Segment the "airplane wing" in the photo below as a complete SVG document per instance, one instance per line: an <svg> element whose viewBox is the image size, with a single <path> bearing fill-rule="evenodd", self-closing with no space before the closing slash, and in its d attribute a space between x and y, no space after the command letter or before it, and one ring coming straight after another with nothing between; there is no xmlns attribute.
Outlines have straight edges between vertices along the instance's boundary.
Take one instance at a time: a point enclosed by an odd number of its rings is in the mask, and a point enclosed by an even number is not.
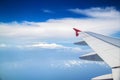
<svg viewBox="0 0 120 80"><path fill-rule="evenodd" d="M80 30L78 31L75 30L77 30L79 30L74 28L75 32L76 31L77 37L79 36L79 37L83 38L84 41L95 51L100 58L110 66L112 70L112 74L113 80L120 80L120 39L117 39L106 36L99 34L91 32L84 32Z"/></svg>

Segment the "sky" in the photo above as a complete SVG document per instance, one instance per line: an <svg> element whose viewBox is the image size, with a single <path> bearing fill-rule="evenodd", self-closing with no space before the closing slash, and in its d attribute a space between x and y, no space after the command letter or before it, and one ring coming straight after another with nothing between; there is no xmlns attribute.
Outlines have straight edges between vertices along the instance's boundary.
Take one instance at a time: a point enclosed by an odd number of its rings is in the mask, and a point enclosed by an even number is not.
<svg viewBox="0 0 120 80"><path fill-rule="evenodd" d="M75 45L72 43L80 41L83 39L74 37L76 36L72 28L77 28L83 31L89 31L105 35L116 38L120 38L120 2L119 0L0 0L0 79L3 80L90 80L91 78L105 74L111 73L111 71L109 67L106 63L100 62L96 62L86 61L79 59L80 55L82 55L93 51L87 46L81 46Z"/></svg>

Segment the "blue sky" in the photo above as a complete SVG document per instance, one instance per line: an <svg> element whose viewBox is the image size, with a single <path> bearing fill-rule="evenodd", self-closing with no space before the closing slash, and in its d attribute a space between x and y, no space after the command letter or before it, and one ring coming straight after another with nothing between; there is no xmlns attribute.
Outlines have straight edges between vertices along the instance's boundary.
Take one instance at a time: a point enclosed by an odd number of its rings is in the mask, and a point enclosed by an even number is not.
<svg viewBox="0 0 120 80"><path fill-rule="evenodd" d="M94 77L109 73L111 72L110 68L105 63L99 62L92 62L80 60L79 57L80 55L88 53L92 51L89 47L85 46L79 46L72 44L81 40L82 40L80 37L76 38L74 32L71 28L75 27L82 30L83 31L90 31L94 32L113 37L120 38L120 5L120 1L116 0L60 0L0 0L0 78L3 80L59 80L89 80Z"/></svg>
<svg viewBox="0 0 120 80"><path fill-rule="evenodd" d="M83 15L78 15L71 13L65 10L73 8L74 10L74 8L87 9L93 7L111 7L111 6L115 7L118 11L120 7L119 4L120 3L119 0L100 0L102 1L96 0L83 0L85 1L79 0L50 0L51 1L47 0L19 0L21 1L17 0L1 0L0 3L0 22L4 22L19 21L19 22L24 21L33 21L37 22L41 21L45 21L52 18L54 19L59 18L73 17L75 18L86 17ZM49 15L49 11L47 12L45 12L45 10L50 10L51 15L50 13Z"/></svg>

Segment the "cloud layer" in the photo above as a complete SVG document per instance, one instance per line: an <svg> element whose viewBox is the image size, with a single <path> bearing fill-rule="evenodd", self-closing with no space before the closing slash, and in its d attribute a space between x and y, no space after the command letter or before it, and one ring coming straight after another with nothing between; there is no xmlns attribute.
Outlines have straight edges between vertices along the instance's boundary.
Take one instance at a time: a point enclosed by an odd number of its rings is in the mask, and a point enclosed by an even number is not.
<svg viewBox="0 0 120 80"><path fill-rule="evenodd" d="M60 44L52 43L42 42L39 42L35 43L28 44L16 45L12 45L8 44L10 45L6 44L2 44L4 43L0 44L0 49L3 48L7 48L5 49L9 48L13 48L24 49L40 49L47 50L51 49L56 50L69 51L74 52L72 53L79 52L87 52L87 49L86 51L81 49L82 48L77 47L73 47L65 46Z"/></svg>
<svg viewBox="0 0 120 80"><path fill-rule="evenodd" d="M54 39L58 38L63 39L70 39L75 37L74 32L72 29L74 27L78 28L84 31L90 31L99 33L103 34L108 35L112 34L118 31L120 31L120 15L120 11L118 11L114 8L110 7L105 8L101 8L97 7L98 8L93 8L82 10L77 8L75 9L69 9L69 11L76 13L83 14L91 17L87 18L70 18L54 19L50 19L45 22L29 22L25 21L21 23L16 22L6 23L0 23L0 37L16 38L33 39ZM96 18L93 18L94 17Z"/></svg>
<svg viewBox="0 0 120 80"><path fill-rule="evenodd" d="M71 68L75 66L78 66L82 68L82 67L86 67L91 64L102 66L108 68L109 66L103 62L98 62L92 61L88 61L74 60L65 60L64 62L63 60L61 64L61 62L55 63L57 64L51 63L51 67L62 68Z"/></svg>

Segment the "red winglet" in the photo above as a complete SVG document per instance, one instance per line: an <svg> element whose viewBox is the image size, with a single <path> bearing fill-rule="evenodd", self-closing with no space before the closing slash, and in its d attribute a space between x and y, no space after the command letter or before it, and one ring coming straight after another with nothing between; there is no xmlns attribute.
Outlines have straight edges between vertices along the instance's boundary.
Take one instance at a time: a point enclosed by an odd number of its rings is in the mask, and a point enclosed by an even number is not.
<svg viewBox="0 0 120 80"><path fill-rule="evenodd" d="M75 29L76 37L79 36L79 32L81 32L81 30L74 28L73 29L74 31Z"/></svg>

